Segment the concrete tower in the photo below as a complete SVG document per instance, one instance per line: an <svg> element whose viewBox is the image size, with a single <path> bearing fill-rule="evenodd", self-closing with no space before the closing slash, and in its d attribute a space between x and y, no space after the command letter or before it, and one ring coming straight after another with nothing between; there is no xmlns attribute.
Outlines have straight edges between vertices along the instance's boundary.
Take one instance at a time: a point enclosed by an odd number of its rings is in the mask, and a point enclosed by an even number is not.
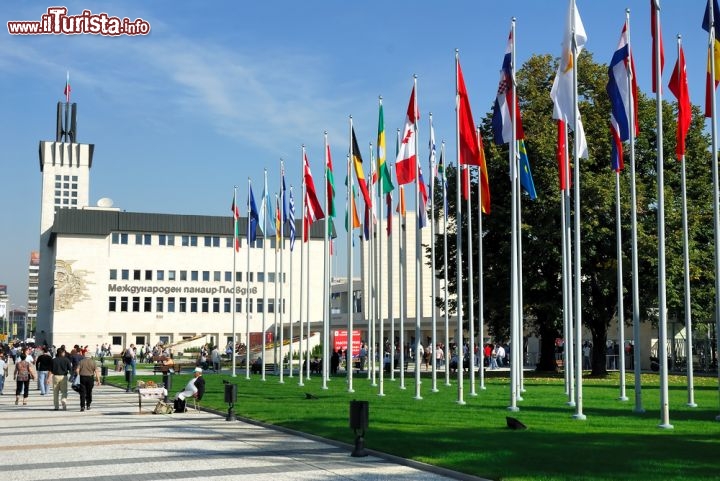
<svg viewBox="0 0 720 481"><path fill-rule="evenodd" d="M90 169L92 165L94 145L77 143L77 105L69 102L69 86L66 86L66 102L57 102L56 141L39 141L39 159L42 178L40 230L40 268L39 272L36 341L52 343L54 303L55 266L54 249L50 246L53 241L50 235L57 209L81 209L89 206Z"/></svg>

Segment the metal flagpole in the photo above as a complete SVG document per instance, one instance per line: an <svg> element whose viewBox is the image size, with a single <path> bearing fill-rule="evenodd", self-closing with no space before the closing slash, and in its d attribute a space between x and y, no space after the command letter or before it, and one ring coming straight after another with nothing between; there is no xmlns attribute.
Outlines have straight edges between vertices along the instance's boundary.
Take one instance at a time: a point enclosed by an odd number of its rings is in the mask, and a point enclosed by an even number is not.
<svg viewBox="0 0 720 481"><path fill-rule="evenodd" d="M290 286L295 286L294 285L293 269L294 259L293 253L294 241L295 223L294 206L293 187L291 184L290 189L290 195L289 216L288 220L292 225L290 233L292 238L291 240L289 262L289 280ZM289 379L293 377L293 368L294 364L293 355L293 346L294 342L293 333L293 293L294 289L291 287L289 297L289 334L288 363L289 367L288 374Z"/></svg>
<svg viewBox="0 0 720 481"><path fill-rule="evenodd" d="M669 421L668 378L667 353L667 318L666 295L666 269L665 236L664 182L663 130L661 79L662 74L659 41L655 44L655 73L657 81L656 96L657 142L657 159L656 163L658 196L657 201L658 249L658 304L659 316L658 323L659 333L658 356L660 380L660 395L661 423L659 427L669 429L673 427ZM661 36L659 17L659 0L655 0L653 14L656 36Z"/></svg>
<svg viewBox="0 0 720 481"><path fill-rule="evenodd" d="M285 202L284 161L280 158L281 166L281 178L280 195L282 210L280 226L280 245L279 249L280 261L280 273L279 302L275 307L277 313L279 310L280 323L279 327L280 347L280 354L279 383L284 384L284 315L285 310L284 293L285 275L284 271L285 243L284 227L286 219Z"/></svg>
<svg viewBox="0 0 720 481"><path fill-rule="evenodd" d="M400 287L399 291L400 303L400 318L399 347L400 357L399 361L400 369L400 389L406 389L405 382L405 347L404 340L405 330L404 325L406 317L407 285L407 256L406 254L407 244L405 219L403 210L405 209L404 187L399 185L399 220L398 224L399 244L399 252L400 260L399 264L400 280ZM397 130L398 146L400 142L400 129Z"/></svg>
<svg viewBox="0 0 720 481"><path fill-rule="evenodd" d="M239 238L233 238L233 269L232 278L233 282L232 311L232 377L236 377L236 351L235 346L237 341L236 326L236 301L237 294L236 291L236 271L237 243L239 243ZM238 225L237 204L236 200L237 196L237 184L234 188L233 202L234 236L238 236Z"/></svg>
<svg viewBox="0 0 720 481"><path fill-rule="evenodd" d="M430 152L429 173L431 181L430 183L431 227L431 275L430 279L431 283L431 301L432 345L430 350L432 367L432 381L431 392L438 392L437 385L437 351L438 347L437 336L437 318L436 314L437 310L435 305L436 297L436 273L435 250L436 231L435 218L435 191L434 189L436 181L435 170L436 166L434 130L432 124L432 113L429 113L430 131Z"/></svg>
<svg viewBox="0 0 720 481"><path fill-rule="evenodd" d="M617 263L617 319L619 335L619 343L622 347L619 349L620 387L620 392L619 401L627 401L625 377L624 349L624 318L623 295L623 280L622 257L622 234L620 184L620 174L619 170L615 172L616 200L616 241Z"/></svg>
<svg viewBox="0 0 720 481"><path fill-rule="evenodd" d="M388 270L388 315L390 326L388 336L390 353L390 379L394 381L395 337L394 294L393 290L395 257L394 256L394 245L392 235L392 230L387 234L388 240L388 250L387 254ZM393 202L392 191L387 194L388 198L388 203L387 222L391 223L394 215L392 208ZM388 173L391 179L391 168L388 164ZM399 229L399 221L396 228ZM383 354L383 365L384 363L384 352Z"/></svg>
<svg viewBox="0 0 720 481"><path fill-rule="evenodd" d="M481 168L478 166L478 208L477 212L478 216L478 287L478 301L479 305L478 320L479 331L478 334L478 352L480 361L478 366L480 385L480 390L486 390L485 381L484 358L484 304L483 281L483 238L482 215L482 175ZM483 148L480 144L480 130L478 126L478 147Z"/></svg>
<svg viewBox="0 0 720 481"><path fill-rule="evenodd" d="M303 143L301 151L301 174L302 178L301 189L301 228L300 251L300 259L301 263L300 270L300 292L299 315L299 338L298 347L299 361L298 386L304 386L303 377L303 369L304 365L303 360L303 312L303 304L306 300L305 293L305 284L304 273L305 266L304 243L306 224L306 198L305 169L304 158L305 160L305 147Z"/></svg>
<svg viewBox="0 0 720 481"><path fill-rule="evenodd" d="M268 242L267 229L267 182L267 169L264 169L264 188L262 200L263 205L261 208L263 215L262 223L263 227L263 297L262 324L262 336L261 359L262 359L261 370L262 375L260 380L265 381L266 347L266 331L267 327L266 320L266 314L268 310L267 283L267 246Z"/></svg>
<svg viewBox="0 0 720 481"><path fill-rule="evenodd" d="M345 353L346 361L347 387L349 393L353 393L352 346L353 340L353 319L354 315L353 302L354 289L353 276L353 250L352 246L353 224L353 215L352 188L353 184L351 166L351 162L354 162L353 155L353 127L352 116L349 117L350 131L350 153L347 159L347 204L348 220L347 231L348 235L347 240L347 244L348 254L347 259L348 293L348 321L347 344Z"/></svg>
<svg viewBox="0 0 720 481"><path fill-rule="evenodd" d="M711 158L713 187L713 216L714 236L715 282L715 312L717 353L720 353L720 214L719 210L720 198L718 179L717 136L717 125L716 92L714 88L711 88L711 124L712 154ZM714 22L714 1L709 2L709 20L710 24L709 43L709 49L714 49L716 40L716 26ZM709 56L713 81L715 78L716 67L714 52L711 52ZM718 381L720 385L720 367L718 370ZM715 419L720 422L720 414Z"/></svg>
<svg viewBox="0 0 720 481"><path fill-rule="evenodd" d="M330 215L328 198L330 194L328 187L328 151L329 149L327 135L327 131L324 131L324 153L325 157L324 174L325 194L324 205L325 217L324 221L323 248L323 264L324 268L323 275L323 332L322 343L323 349L322 358L322 390L328 389L327 383L328 377L329 339L329 328L330 314L329 309L330 287L330 268L329 239Z"/></svg>
<svg viewBox="0 0 720 481"><path fill-rule="evenodd" d="M280 304L279 293L279 282L280 274L278 270L279 263L280 247L277 243L279 232L276 232L275 264L274 267L275 277L274 294L273 292L274 304L273 308L274 312L274 333L273 344L274 366L282 372L282 358L278 364L278 325ZM275 197L276 203L275 202L276 209L275 216L277 216L279 207L279 197L276 193ZM280 344L280 356L282 356L282 344ZM276 225L276 230L281 228Z"/></svg>
<svg viewBox="0 0 720 481"><path fill-rule="evenodd" d="M369 251L368 262L369 272L368 280L371 295L369 300L370 304L368 324L368 345L366 346L368 359L367 358L368 367L367 376L373 387L377 386L374 366L376 335L376 321L378 314L377 306L378 290L377 278L375 224L375 207L374 203L375 195L375 185L372 179L375 174L375 162L372 141L369 145L370 169L370 196L371 204L369 210L369 236L368 245Z"/></svg>
<svg viewBox="0 0 720 481"><path fill-rule="evenodd" d="M451 356L449 349L450 344L449 329L449 307L448 296L449 292L448 273L448 250L447 233L448 223L447 200L447 163L445 155L445 141L441 142L441 155L444 163L443 168L442 186L443 190L443 210L445 215L443 217L443 248L444 252L443 256L444 260L444 317L445 339L443 354L445 373L445 385L450 387L450 373L449 364Z"/></svg>
<svg viewBox="0 0 720 481"><path fill-rule="evenodd" d="M456 339L457 367L458 389L458 398L457 403L461 405L465 405L464 396L463 363L463 320L462 297L462 234L461 189L460 148L459 117L459 107L460 98L458 90L458 86L459 78L458 74L459 62L459 50L455 49L456 79L456 178L456 245L457 271L456 275L457 291L457 324Z"/></svg>
<svg viewBox="0 0 720 481"><path fill-rule="evenodd" d="M415 117L414 122L416 163L415 168L415 206L416 210L415 227L415 344L414 349L415 371L415 394L414 399L421 400L421 385L420 374L421 360L419 355L421 343L422 292L421 289L421 274L422 270L421 253L421 233L419 227L420 206L419 195L419 164L417 161L418 146L417 101L418 97L417 88L417 75L414 75L414 107Z"/></svg>
<svg viewBox="0 0 720 481"><path fill-rule="evenodd" d="M517 148L516 141L516 115L511 115L512 125L511 141L509 143L509 156L511 172L511 286L511 314L510 318L511 336L510 405L507 409L514 412L519 410L517 403L519 396L518 390L519 384L518 374L519 354L518 326L519 322L518 261L518 204L516 200L519 194L518 171L518 161L516 153ZM512 75L512 96L515 100L516 88L513 66ZM511 23L511 30L513 38L515 34L515 17ZM514 110L514 105L509 108Z"/></svg>
<svg viewBox="0 0 720 481"><path fill-rule="evenodd" d="M470 396L477 396L475 388L475 354L474 350L475 342L474 319L474 277L473 266L472 221L471 194L472 192L470 178L470 165L466 166L468 182L467 190L468 196L466 203L468 216L467 227L467 234L468 258L467 262L468 268L468 313L469 335L469 364ZM476 130L476 143L478 139L479 130Z"/></svg>
<svg viewBox="0 0 720 481"><path fill-rule="evenodd" d="M250 199L251 189L251 181L248 176L248 189L247 212L248 212L247 223L248 228L247 233L247 259L245 276L246 280L246 329L245 333L246 347L246 360L245 364L246 370L246 379L250 379L250 353L251 347L249 334L250 308L251 310L250 297L250 252L251 244L250 240L251 236L251 203Z"/></svg>
<svg viewBox="0 0 720 481"><path fill-rule="evenodd" d="M630 180L631 214L632 294L633 309L632 313L633 323L633 342L632 347L634 378L634 389L635 405L633 411L637 413L645 413L642 404L641 357L640 328L639 282L637 214L636 171L635 152L635 108L633 99L629 104L630 160ZM627 36L629 55L631 58L630 10L626 8ZM632 70L628 67L628 88L632 95L636 95L632 88Z"/></svg>
<svg viewBox="0 0 720 481"><path fill-rule="evenodd" d="M379 323L379 338L377 342L377 358L379 361L379 387L378 396L384 396L384 354L385 350L384 331L384 319L382 311L383 306L382 301L383 283L382 270L381 266L383 257L382 242L382 231L383 181L381 177L383 173L379 167L377 168L378 176L378 195L377 199L378 213L378 231L377 235L378 249L377 261L378 283L378 299L377 303L378 307ZM384 118L383 123L382 140L378 131L377 150L377 160L385 165L386 158L384 138ZM382 109L382 95L378 98L380 109Z"/></svg>
<svg viewBox="0 0 720 481"><path fill-rule="evenodd" d="M576 369L575 373L576 389L576 412L572 419L581 420L587 419L582 410L582 357L581 353L582 347L582 315L581 292L581 253L580 190L579 141L579 118L577 76L577 50L574 20L572 28L571 52L573 63L572 69L573 83L573 111L575 131L573 146L573 159L575 164L574 175L574 218L575 222L574 239L574 295L576 350Z"/></svg>
<svg viewBox="0 0 720 481"><path fill-rule="evenodd" d="M306 296L305 310L306 330L306 340L305 361L306 377L308 381L310 378L310 343L311 331L309 304L310 306L310 276L309 241L305 241L305 237L303 237L303 241L300 248L305 250L305 254ZM307 206L307 185L305 188L304 204L305 208L305 216L308 215L309 206ZM307 232L306 234L309 240L309 232L311 224L309 219L308 219L306 228Z"/></svg>
<svg viewBox="0 0 720 481"><path fill-rule="evenodd" d="M563 232L563 289L567 293L564 303L564 310L567 315L567 321L565 327L564 352L564 368L567 372L568 390L568 400L566 404L571 407L575 407L575 389L574 378L575 368L574 359L576 350L579 356L579 349L575 349L574 343L573 302L572 277L572 228L570 192L571 178L571 172L569 158L569 148L567 123L563 121L564 151L564 161L563 165L565 184L562 194Z"/></svg>

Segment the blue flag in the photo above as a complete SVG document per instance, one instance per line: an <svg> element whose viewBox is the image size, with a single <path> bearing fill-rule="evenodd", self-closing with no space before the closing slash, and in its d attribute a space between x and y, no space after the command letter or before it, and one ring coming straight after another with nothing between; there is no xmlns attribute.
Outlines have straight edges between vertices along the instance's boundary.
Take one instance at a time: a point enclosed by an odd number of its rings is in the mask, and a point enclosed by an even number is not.
<svg viewBox="0 0 720 481"><path fill-rule="evenodd" d="M290 189L289 200L289 218L288 216L290 233L289 235L290 243L290 250L292 251L294 247L295 239L296 235L295 218L295 207L293 195L293 190L292 185Z"/></svg>
<svg viewBox="0 0 720 481"><path fill-rule="evenodd" d="M524 141L524 140L518 140L519 163L520 177L520 181L521 185L529 195L531 200L535 200L537 196L534 184Z"/></svg>
<svg viewBox="0 0 720 481"><path fill-rule="evenodd" d="M256 232L259 222L259 215L253 193L252 188L250 185L249 198L248 229L248 234L249 244L252 245L256 242Z"/></svg>

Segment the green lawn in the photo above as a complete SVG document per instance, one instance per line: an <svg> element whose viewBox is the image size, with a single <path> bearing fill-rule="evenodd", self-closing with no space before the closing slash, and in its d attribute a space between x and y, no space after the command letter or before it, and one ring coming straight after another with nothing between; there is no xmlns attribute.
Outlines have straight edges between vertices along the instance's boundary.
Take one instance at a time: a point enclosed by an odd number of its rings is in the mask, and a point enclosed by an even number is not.
<svg viewBox="0 0 720 481"><path fill-rule="evenodd" d="M278 384L279 377L270 375L265 382L256 374L248 381L243 370L237 376L205 374L207 392L202 405L226 412L222 379L238 384L237 415L349 443L353 442L353 434L348 426L349 400L369 400L369 429L364 439L368 448L495 480L676 480L718 479L720 475L720 422L714 420L720 412L717 377L696 377L696 408L686 408L687 394L685 377L670 377L670 419L675 429L660 429L658 377L651 374L643 375L643 396L644 414L634 414L633 376L627 378L628 402L619 402L618 374L600 379L584 379L583 398L585 421L573 420L575 408L567 406L561 378L526 373L524 400L519 402L520 412L510 413L508 379L505 373L486 377L486 389L472 397L466 378L465 405L458 405L457 382L444 386L444 375L438 378L439 392L431 393L431 378L422 377L422 400L414 400L414 376L406 376L406 390L399 390L399 380L385 380L385 397L378 396L378 387L372 387L366 377L353 377L354 393L347 393L345 377L333 378L324 391L319 375L307 380L304 387L298 386L298 377L285 378L285 384ZM524 432L507 429L505 418L509 415L517 418L530 428ZM173 378L173 393L182 389L190 375L179 375ZM319 399L306 399L305 393L311 393ZM160 376L150 377L159 382Z"/></svg>

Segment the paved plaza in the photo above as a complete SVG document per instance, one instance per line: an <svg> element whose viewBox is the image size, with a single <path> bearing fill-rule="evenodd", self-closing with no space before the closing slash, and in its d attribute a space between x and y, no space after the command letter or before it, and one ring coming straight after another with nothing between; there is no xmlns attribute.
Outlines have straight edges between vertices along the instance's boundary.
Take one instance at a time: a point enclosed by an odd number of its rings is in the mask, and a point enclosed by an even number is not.
<svg viewBox="0 0 720 481"><path fill-rule="evenodd" d="M3 479L29 481L71 478L83 480L170 480L191 479L275 481L286 480L409 480L416 481L454 479L479 479L404 460L381 455L355 458L350 456L351 446L320 440L307 436L239 421L228 422L218 413L190 410L184 414L152 415L153 402L143 403L143 413L138 413L138 395L107 385L96 387L93 392L92 411L79 412L79 396L70 389L67 411L54 411L51 394L41 396L33 380L27 406L15 405L15 383L12 379L13 364L0 400L0 414L5 441L0 449L0 463Z"/></svg>

